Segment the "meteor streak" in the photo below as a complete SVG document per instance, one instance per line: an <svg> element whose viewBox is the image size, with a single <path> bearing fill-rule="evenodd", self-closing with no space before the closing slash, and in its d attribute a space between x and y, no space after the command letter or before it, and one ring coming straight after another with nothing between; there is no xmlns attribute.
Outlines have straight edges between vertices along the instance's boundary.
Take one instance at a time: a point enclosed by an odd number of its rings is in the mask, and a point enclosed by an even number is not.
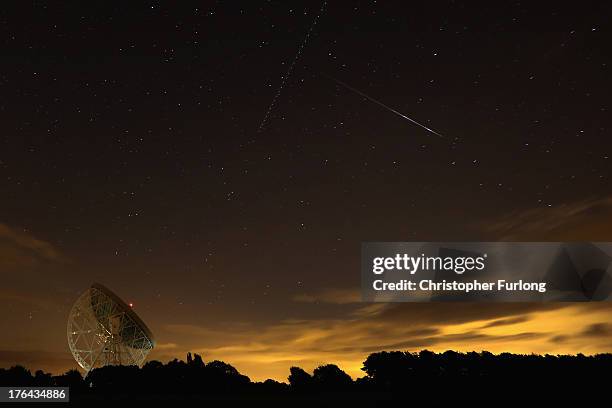
<svg viewBox="0 0 612 408"><path fill-rule="evenodd" d="M390 107L375 99L369 96L357 89L339 80L327 75L323 74L322 75L332 80L342 86L356 93L386 109L397 115L430 132L440 137L444 136L426 126L407 116Z"/></svg>
<svg viewBox="0 0 612 408"><path fill-rule="evenodd" d="M298 60L302 54L318 21L323 14L328 1L324 0L318 14L315 17L311 26L301 44L298 48L297 52L287 70L286 74L281 79L281 83L276 92L256 132L261 133L265 126L280 96L282 91L286 84L288 79L291 75Z"/></svg>

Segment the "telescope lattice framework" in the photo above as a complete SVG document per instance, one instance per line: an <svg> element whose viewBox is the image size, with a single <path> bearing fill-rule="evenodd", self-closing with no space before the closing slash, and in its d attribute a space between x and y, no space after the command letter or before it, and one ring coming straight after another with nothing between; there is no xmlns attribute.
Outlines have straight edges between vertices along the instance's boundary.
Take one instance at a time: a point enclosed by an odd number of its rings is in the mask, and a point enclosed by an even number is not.
<svg viewBox="0 0 612 408"><path fill-rule="evenodd" d="M110 365L142 365L155 344L152 333L131 308L109 289L100 284L95 283L77 299L70 312L67 327L67 337L70 350L77 363L87 372L94 368Z"/></svg>

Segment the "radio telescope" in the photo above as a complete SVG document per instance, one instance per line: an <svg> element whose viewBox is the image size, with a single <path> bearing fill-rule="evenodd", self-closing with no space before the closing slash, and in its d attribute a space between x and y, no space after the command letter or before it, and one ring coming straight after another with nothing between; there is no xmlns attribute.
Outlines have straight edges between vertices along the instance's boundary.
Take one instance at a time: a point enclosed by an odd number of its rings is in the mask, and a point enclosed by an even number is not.
<svg viewBox="0 0 612 408"><path fill-rule="evenodd" d="M152 333L131 308L109 289L98 283L93 283L77 300L73 306L68 317L67 332L68 344L74 358L81 367L88 372L94 368L110 365L142 365L147 355L155 345Z"/></svg>

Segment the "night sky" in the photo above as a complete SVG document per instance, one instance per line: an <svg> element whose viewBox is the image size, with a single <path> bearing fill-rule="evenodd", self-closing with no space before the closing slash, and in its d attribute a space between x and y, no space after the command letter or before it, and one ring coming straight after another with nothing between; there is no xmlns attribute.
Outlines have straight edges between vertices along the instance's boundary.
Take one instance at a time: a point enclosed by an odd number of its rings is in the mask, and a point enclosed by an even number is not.
<svg viewBox="0 0 612 408"><path fill-rule="evenodd" d="M105 284L129 302L157 336L158 346L150 357L165 361L195 350L206 360L223 359L254 379L285 379L292 364L311 369L320 363L337 363L355 378L367 354L383 349L477 350L564 353L612 351L612 308L604 304L391 305L359 303L360 246L362 241L493 240L612 240L612 150L609 97L612 86L608 17L612 7L608 3L454 2L328 2L321 13L322 2L126 2L68 3L32 1L4 5L0 15L2 58L0 73L0 367L18 363L59 372L76 366L66 343L66 320L71 304L94 280ZM341 85L339 80L441 134L441 138Z"/></svg>

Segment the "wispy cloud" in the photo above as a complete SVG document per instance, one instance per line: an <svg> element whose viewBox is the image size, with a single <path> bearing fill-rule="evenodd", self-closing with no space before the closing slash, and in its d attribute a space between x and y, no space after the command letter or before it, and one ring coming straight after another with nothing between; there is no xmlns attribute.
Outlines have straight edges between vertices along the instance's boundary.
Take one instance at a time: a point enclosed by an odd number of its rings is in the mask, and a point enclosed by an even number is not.
<svg viewBox="0 0 612 408"><path fill-rule="evenodd" d="M610 240L612 223L612 197L604 197L602 198L593 198L547 207L539 207L510 213L498 219L488 221L482 225L483 229L496 235L500 241L513 240L540 240L567 241L571 240L602 241Z"/></svg>
<svg viewBox="0 0 612 408"><path fill-rule="evenodd" d="M494 320L481 327L484 329L494 327L514 325L528 321L531 318L527 315L523 315L523 316L514 317L505 319Z"/></svg>
<svg viewBox="0 0 612 408"><path fill-rule="evenodd" d="M157 343L155 346L156 349L161 351L172 350L179 348L177 347L179 346L175 343Z"/></svg>
<svg viewBox="0 0 612 408"><path fill-rule="evenodd" d="M357 303L361 302L361 293L358 288L340 289L327 288L311 294L300 294L293 297L293 300L297 302L314 303L345 304Z"/></svg>
<svg viewBox="0 0 612 408"><path fill-rule="evenodd" d="M14 290L6 288L0 288L0 301L9 303L14 304L21 304L35 306L40 308L45 309L55 304L55 303L40 295L36 293L21 292Z"/></svg>
<svg viewBox="0 0 612 408"><path fill-rule="evenodd" d="M229 362L254 379L260 380L269 377L285 380L290 365L298 365L310 370L322 363L336 363L354 377L363 375L361 369L363 360L370 353L382 350L419 350L426 348L436 351L451 349L462 351L478 351L536 353L589 353L607 351L605 341L595 342L583 336L572 342L551 342L550 338L573 332L602 331L600 327L593 325L612 315L612 305L607 307L599 306L589 313L589 305L533 303L463 304L447 303L417 304L373 304L360 307L355 310L372 309L372 313L352 313L343 318L330 318L301 320L289 319L265 326L251 325L230 325L214 328L195 325L173 325L165 327L167 338L179 337L184 340L172 353L199 352L205 360L220 359ZM160 358L167 353L160 353L154 358Z"/></svg>
<svg viewBox="0 0 612 408"><path fill-rule="evenodd" d="M22 365L29 369L34 370L41 369L48 372L59 373L63 373L74 366L74 361L71 355L67 352L56 352L33 350L29 351L13 350L0 350L0 367L9 367L15 365Z"/></svg>
<svg viewBox="0 0 612 408"><path fill-rule="evenodd" d="M41 262L50 261L66 261L66 258L51 244L35 237L26 231L12 228L5 224L0 223L0 267L14 267L31 266Z"/></svg>

